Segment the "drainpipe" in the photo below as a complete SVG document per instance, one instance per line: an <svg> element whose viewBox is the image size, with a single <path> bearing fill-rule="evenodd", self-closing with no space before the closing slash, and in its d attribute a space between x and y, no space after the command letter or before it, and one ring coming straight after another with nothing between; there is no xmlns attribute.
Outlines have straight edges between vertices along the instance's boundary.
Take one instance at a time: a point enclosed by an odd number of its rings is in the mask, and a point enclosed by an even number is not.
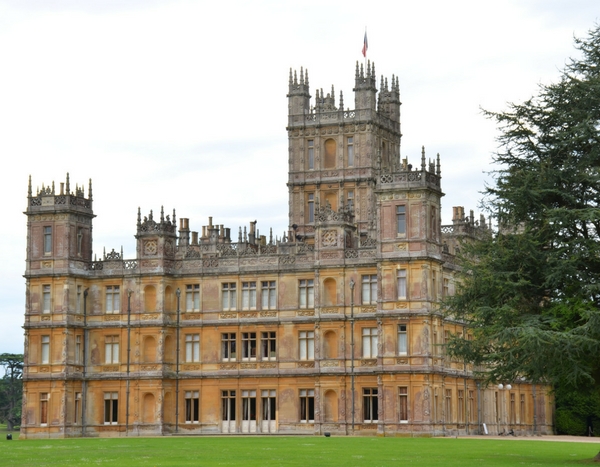
<svg viewBox="0 0 600 467"><path fill-rule="evenodd" d="M127 296L128 294L127 325L127 358L126 381L126 436L128 436L129 424L130 392L130 344L131 322L131 299L132 291L128 289Z"/></svg>
<svg viewBox="0 0 600 467"><path fill-rule="evenodd" d="M176 353L176 397L175 418L176 416L175 425L175 432L178 433L179 406L179 365L180 343L180 297L181 293L178 287L176 291L177 303L177 316L176 339L177 344Z"/></svg>
<svg viewBox="0 0 600 467"><path fill-rule="evenodd" d="M82 403L81 401L82 432L81 434L83 438L85 436L86 422L86 407L87 377L86 373L87 363L87 353L89 336L87 326L87 299L89 288L85 288L83 295L84 298L83 309L84 338L83 343L83 359L82 382Z"/></svg>

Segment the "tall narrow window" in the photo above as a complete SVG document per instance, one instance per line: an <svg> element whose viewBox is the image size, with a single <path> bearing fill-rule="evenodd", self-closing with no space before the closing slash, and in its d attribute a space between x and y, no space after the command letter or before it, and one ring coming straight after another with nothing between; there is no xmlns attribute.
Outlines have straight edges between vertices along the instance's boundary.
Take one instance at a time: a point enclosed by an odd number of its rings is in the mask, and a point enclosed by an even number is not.
<svg viewBox="0 0 600 467"><path fill-rule="evenodd" d="M376 358L377 356L378 337L377 332L377 328L362 328L362 354L363 358Z"/></svg>
<svg viewBox="0 0 600 467"><path fill-rule="evenodd" d="M525 396L526 395L522 394L520 396L520 422L523 423L525 422L526 418L526 411L525 400Z"/></svg>
<svg viewBox="0 0 600 467"><path fill-rule="evenodd" d="M75 335L75 352L74 356L75 364L81 364L82 360L82 337L81 335L77 335L76 337Z"/></svg>
<svg viewBox="0 0 600 467"><path fill-rule="evenodd" d="M223 390L222 393L222 420L231 422L236 420L236 390Z"/></svg>
<svg viewBox="0 0 600 467"><path fill-rule="evenodd" d="M377 275L362 275L362 304L375 304L377 301Z"/></svg>
<svg viewBox="0 0 600 467"><path fill-rule="evenodd" d="M242 309L247 310L252 310L256 309L256 282L242 282Z"/></svg>
<svg viewBox="0 0 600 467"><path fill-rule="evenodd" d="M82 396L81 392L77 392L75 393L74 404L74 424L81 424L81 406Z"/></svg>
<svg viewBox="0 0 600 467"><path fill-rule="evenodd" d="M516 397L515 393L510 392L510 396L509 417L509 423L513 425L516 423L516 402L515 397Z"/></svg>
<svg viewBox="0 0 600 467"><path fill-rule="evenodd" d="M118 392L104 392L104 425L117 424L118 422Z"/></svg>
<svg viewBox="0 0 600 467"><path fill-rule="evenodd" d="M452 390L450 389L446 389L445 392L445 406L444 408L445 412L445 416L444 418L446 422L450 422L453 420L452 411Z"/></svg>
<svg viewBox="0 0 600 467"><path fill-rule="evenodd" d="M236 283L222 283L222 302L223 310L236 310L237 308L236 285Z"/></svg>
<svg viewBox="0 0 600 467"><path fill-rule="evenodd" d="M398 299L407 299L407 269L397 269L397 289Z"/></svg>
<svg viewBox="0 0 600 467"><path fill-rule="evenodd" d="M399 387L399 420L402 424L408 422L408 387Z"/></svg>
<svg viewBox="0 0 600 467"><path fill-rule="evenodd" d="M77 255L80 256L82 255L83 237L83 230L82 228L78 228L77 231Z"/></svg>
<svg viewBox="0 0 600 467"><path fill-rule="evenodd" d="M353 137L348 137L347 140L347 149L348 165L349 167L354 166L354 144Z"/></svg>
<svg viewBox="0 0 600 467"><path fill-rule="evenodd" d="M50 362L50 336L48 335L45 335L41 336L41 363L44 364L49 364Z"/></svg>
<svg viewBox="0 0 600 467"><path fill-rule="evenodd" d="M200 362L200 349L199 334L186 334L185 338L186 352L186 362Z"/></svg>
<svg viewBox="0 0 600 467"><path fill-rule="evenodd" d="M106 286L106 314L116 314L120 313L120 286Z"/></svg>
<svg viewBox="0 0 600 467"><path fill-rule="evenodd" d="M185 423L199 423L199 391L185 391Z"/></svg>
<svg viewBox="0 0 600 467"><path fill-rule="evenodd" d="M44 254L49 256L52 252L52 227L48 226L43 227L44 237Z"/></svg>
<svg viewBox="0 0 600 467"><path fill-rule="evenodd" d="M222 361L235 361L237 356L236 349L236 333L222 333Z"/></svg>
<svg viewBox="0 0 600 467"><path fill-rule="evenodd" d="M267 332L261 332L261 356L262 360L276 360L276 331L269 331Z"/></svg>
<svg viewBox="0 0 600 467"><path fill-rule="evenodd" d="M324 168L327 169L336 168L337 146L335 139L327 139L324 144L324 158L323 156Z"/></svg>
<svg viewBox="0 0 600 467"><path fill-rule="evenodd" d="M433 300L437 300L437 294L438 296L437 287L437 275L435 271L432 271L432 293L431 295Z"/></svg>
<svg viewBox="0 0 600 467"><path fill-rule="evenodd" d="M262 390L261 394L262 398L262 421L276 421L276 390Z"/></svg>
<svg viewBox="0 0 600 467"><path fill-rule="evenodd" d="M301 389L299 393L300 397L300 421L303 423L314 423L314 389Z"/></svg>
<svg viewBox="0 0 600 467"><path fill-rule="evenodd" d="M443 297L448 297L449 295L449 279L445 278L443 280L443 287L442 294L443 292Z"/></svg>
<svg viewBox="0 0 600 467"><path fill-rule="evenodd" d="M256 332L242 332L242 360L256 360L257 345L256 336Z"/></svg>
<svg viewBox="0 0 600 467"><path fill-rule="evenodd" d="M354 208L354 191L351 190L347 192L347 206L348 208L353 210Z"/></svg>
<svg viewBox="0 0 600 467"><path fill-rule="evenodd" d="M406 234L406 212L405 207L404 205L400 205L396 207L397 234L399 235L403 235L402 236Z"/></svg>
<svg viewBox="0 0 600 467"><path fill-rule="evenodd" d="M314 360L314 331L299 331L299 356L301 360Z"/></svg>
<svg viewBox="0 0 600 467"><path fill-rule="evenodd" d="M363 388L363 419L365 423L370 423L378 421L378 388Z"/></svg>
<svg viewBox="0 0 600 467"><path fill-rule="evenodd" d="M261 307L263 310L272 309L276 309L276 281L262 281L261 286Z"/></svg>
<svg viewBox="0 0 600 467"><path fill-rule="evenodd" d="M465 415L464 394L464 390L457 390L458 408L457 406L458 418L458 423L463 424L465 421Z"/></svg>
<svg viewBox="0 0 600 467"><path fill-rule="evenodd" d="M313 279L309 279L305 280L299 280L299 308L314 308L314 283Z"/></svg>
<svg viewBox="0 0 600 467"><path fill-rule="evenodd" d="M42 288L42 313L50 313L51 311L51 286L49 285L43 285Z"/></svg>
<svg viewBox="0 0 600 467"><path fill-rule="evenodd" d="M407 327L406 324L398 325L398 355L407 355L408 351Z"/></svg>
<svg viewBox="0 0 600 467"><path fill-rule="evenodd" d="M119 335L112 335L110 336L106 336L105 341L105 363L110 364L119 363Z"/></svg>
<svg viewBox="0 0 600 467"><path fill-rule="evenodd" d="M40 424L44 426L48 424L48 403L49 397L48 393L40 393Z"/></svg>
<svg viewBox="0 0 600 467"><path fill-rule="evenodd" d="M82 312L82 287L81 285L77 285L76 291L76 313L79 314Z"/></svg>
<svg viewBox="0 0 600 467"><path fill-rule="evenodd" d="M308 169L310 170L314 169L314 139L313 141L312 139L307 141L307 148L308 152L307 153Z"/></svg>
<svg viewBox="0 0 600 467"><path fill-rule="evenodd" d="M186 287L186 311L191 312L200 310L200 291L199 284L187 284Z"/></svg>
<svg viewBox="0 0 600 467"><path fill-rule="evenodd" d="M256 412L256 390L242 390L242 420L247 421L257 421Z"/></svg>
<svg viewBox="0 0 600 467"><path fill-rule="evenodd" d="M313 223L314 221L314 206L315 198L313 193L309 193L307 196L307 203L308 219L308 223Z"/></svg>

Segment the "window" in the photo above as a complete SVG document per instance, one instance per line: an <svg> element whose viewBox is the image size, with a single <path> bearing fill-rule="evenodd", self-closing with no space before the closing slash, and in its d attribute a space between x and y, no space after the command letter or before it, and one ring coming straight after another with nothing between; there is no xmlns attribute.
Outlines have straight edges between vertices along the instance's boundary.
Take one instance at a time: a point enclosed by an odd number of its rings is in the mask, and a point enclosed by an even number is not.
<svg viewBox="0 0 600 467"><path fill-rule="evenodd" d="M377 275L362 275L362 304L375 304L377 301Z"/></svg>
<svg viewBox="0 0 600 467"><path fill-rule="evenodd" d="M397 289L398 299L407 299L407 269L398 269L397 272Z"/></svg>
<svg viewBox="0 0 600 467"><path fill-rule="evenodd" d="M299 308L314 308L314 283L313 279L309 279L305 280L299 280Z"/></svg>
<svg viewBox="0 0 600 467"><path fill-rule="evenodd" d="M465 422L465 416L464 412L465 408L464 403L464 390L457 390L458 406L458 423L462 423L461 424Z"/></svg>
<svg viewBox="0 0 600 467"><path fill-rule="evenodd" d="M222 302L223 310L237 310L236 297L236 283L222 283Z"/></svg>
<svg viewBox="0 0 600 467"><path fill-rule="evenodd" d="M270 331L268 332L261 332L261 358L264 360L276 360L276 331Z"/></svg>
<svg viewBox="0 0 600 467"><path fill-rule="evenodd" d="M363 358L377 358L377 349L378 343L377 328L362 328L362 344Z"/></svg>
<svg viewBox="0 0 600 467"><path fill-rule="evenodd" d="M350 209L354 209L354 191L348 191L347 194L347 207Z"/></svg>
<svg viewBox="0 0 600 467"><path fill-rule="evenodd" d="M199 391L185 391L185 423L199 423Z"/></svg>
<svg viewBox="0 0 600 467"><path fill-rule="evenodd" d="M256 332L242 332L242 360L256 360L257 345L256 336Z"/></svg>
<svg viewBox="0 0 600 467"><path fill-rule="evenodd" d="M261 286L261 307L263 310L272 309L276 308L276 281L262 281Z"/></svg>
<svg viewBox="0 0 600 467"><path fill-rule="evenodd" d="M515 393L510 393L509 396L510 396L509 417L509 423L511 424L515 424L516 422L516 402L515 397L516 397Z"/></svg>
<svg viewBox="0 0 600 467"><path fill-rule="evenodd" d="M408 387L399 387L399 420L402 424L408 422Z"/></svg>
<svg viewBox="0 0 600 467"><path fill-rule="evenodd" d="M363 418L365 423L372 423L378 421L378 388L363 388Z"/></svg>
<svg viewBox="0 0 600 467"><path fill-rule="evenodd" d="M407 355L408 351L407 327L406 324L398 325L398 355Z"/></svg>
<svg viewBox="0 0 600 467"><path fill-rule="evenodd" d="M222 333L222 361L236 361L236 333Z"/></svg>
<svg viewBox="0 0 600 467"><path fill-rule="evenodd" d="M247 421L256 421L256 390L242 390L242 420Z"/></svg>
<svg viewBox="0 0 600 467"><path fill-rule="evenodd" d="M45 335L41 336L41 363L44 364L49 364L50 362L50 336L48 335Z"/></svg>
<svg viewBox="0 0 600 467"><path fill-rule="evenodd" d="M323 159L325 169L329 169L336 168L337 149L337 145L335 139L327 139L324 144L324 155Z"/></svg>
<svg viewBox="0 0 600 467"><path fill-rule="evenodd" d="M117 424L118 422L118 392L104 392L104 425Z"/></svg>
<svg viewBox="0 0 600 467"><path fill-rule="evenodd" d="M120 313L120 286L106 286L106 314L116 314Z"/></svg>
<svg viewBox="0 0 600 467"><path fill-rule="evenodd" d="M276 390L262 390L261 394L262 398L262 421L274 421L276 418Z"/></svg>
<svg viewBox="0 0 600 467"><path fill-rule="evenodd" d="M78 285L76 289L77 293L76 304L76 313L79 314L82 312L82 286L80 285Z"/></svg>
<svg viewBox="0 0 600 467"><path fill-rule="evenodd" d="M301 360L314 360L314 331L300 331L299 336L299 352Z"/></svg>
<svg viewBox="0 0 600 467"><path fill-rule="evenodd" d="M348 166L354 166L354 146L353 137L348 137L347 140L347 148Z"/></svg>
<svg viewBox="0 0 600 467"><path fill-rule="evenodd" d="M473 389L468 391L469 403L469 421L473 423L476 419L476 413L475 404L474 393Z"/></svg>
<svg viewBox="0 0 600 467"><path fill-rule="evenodd" d="M299 395L300 393L300 421L304 423L314 423L314 389L301 389Z"/></svg>
<svg viewBox="0 0 600 467"><path fill-rule="evenodd" d="M105 341L105 363L110 364L119 363L119 336L115 335L106 336Z"/></svg>
<svg viewBox="0 0 600 467"><path fill-rule="evenodd" d="M51 311L51 286L49 285L43 285L42 288L42 313L50 313Z"/></svg>
<svg viewBox="0 0 600 467"><path fill-rule="evenodd" d="M396 207L397 232L398 235L405 235L406 233L406 209L404 205L403 205Z"/></svg>
<svg viewBox="0 0 600 467"><path fill-rule="evenodd" d="M523 423L526 419L526 415L525 396L526 395L522 394L520 396L520 422Z"/></svg>
<svg viewBox="0 0 600 467"><path fill-rule="evenodd" d="M199 284L191 284L186 286L186 311L190 312L195 311L200 311L200 297Z"/></svg>
<svg viewBox="0 0 600 467"><path fill-rule="evenodd" d="M314 139L313 141L312 139L307 141L308 153L307 152L308 169L310 170L314 169Z"/></svg>
<svg viewBox="0 0 600 467"><path fill-rule="evenodd" d="M446 389L445 392L445 406L444 408L445 412L445 416L444 418L446 422L448 422L452 421L453 417L452 416L452 390L450 389Z"/></svg>
<svg viewBox="0 0 600 467"><path fill-rule="evenodd" d="M437 275L435 271L432 271L432 291L431 295L433 300L437 300L437 294L438 296L437 287Z"/></svg>
<svg viewBox="0 0 600 467"><path fill-rule="evenodd" d="M78 334L75 338L75 354L74 356L75 364L81 364L82 358L82 354L81 356L82 350L82 336Z"/></svg>
<svg viewBox="0 0 600 467"><path fill-rule="evenodd" d="M236 403L235 405L236 391L234 390L223 390L222 393L222 421L236 421Z"/></svg>
<svg viewBox="0 0 600 467"><path fill-rule="evenodd" d="M307 196L307 203L308 219L308 223L313 223L314 221L314 201L315 203L314 194L310 192Z"/></svg>
<svg viewBox="0 0 600 467"><path fill-rule="evenodd" d="M199 334L186 334L185 338L186 352L186 362L200 362L200 351Z"/></svg>
<svg viewBox="0 0 600 467"><path fill-rule="evenodd" d="M48 226L43 227L44 237L44 254L49 256L52 252L52 227Z"/></svg>
<svg viewBox="0 0 600 467"><path fill-rule="evenodd" d="M247 310L252 309L252 310L256 309L256 282L242 282L242 309Z"/></svg>
<svg viewBox="0 0 600 467"><path fill-rule="evenodd" d="M82 252L83 234L83 230L82 228L78 228L77 233L77 255L80 256L81 256Z"/></svg>
<svg viewBox="0 0 600 467"><path fill-rule="evenodd" d="M450 296L449 295L449 279L445 278L443 280L443 288L442 292L444 297Z"/></svg>
<svg viewBox="0 0 600 467"><path fill-rule="evenodd" d="M82 395L79 391L75 393L74 406L74 424L80 424L81 422L81 407Z"/></svg>
<svg viewBox="0 0 600 467"><path fill-rule="evenodd" d="M45 426L48 422L48 403L49 397L48 393L40 393L40 424Z"/></svg>

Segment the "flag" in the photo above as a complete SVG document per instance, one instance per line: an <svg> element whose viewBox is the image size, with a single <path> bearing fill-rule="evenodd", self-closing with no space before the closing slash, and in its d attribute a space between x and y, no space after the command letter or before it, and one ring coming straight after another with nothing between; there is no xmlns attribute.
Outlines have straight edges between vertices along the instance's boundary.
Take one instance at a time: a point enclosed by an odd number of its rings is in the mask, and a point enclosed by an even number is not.
<svg viewBox="0 0 600 467"><path fill-rule="evenodd" d="M364 40L364 44L362 49L362 53L365 58L366 58L366 55L368 47L367 34L365 30Z"/></svg>

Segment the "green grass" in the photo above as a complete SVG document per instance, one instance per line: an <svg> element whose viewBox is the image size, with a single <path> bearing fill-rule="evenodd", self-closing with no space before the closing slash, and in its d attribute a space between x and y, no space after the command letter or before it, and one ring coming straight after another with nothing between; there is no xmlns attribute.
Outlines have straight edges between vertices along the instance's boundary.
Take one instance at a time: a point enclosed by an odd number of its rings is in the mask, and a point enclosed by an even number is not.
<svg viewBox="0 0 600 467"><path fill-rule="evenodd" d="M355 466L462 466L492 467L499 466L572 466L593 465L592 459L600 450L600 443L580 443L515 440L432 438L389 438L367 437L354 438L338 437L182 437L47 440L0 440L0 466L38 467L51 466L109 465L130 467L145 466L299 466L307 467L336 466L350 467Z"/></svg>

